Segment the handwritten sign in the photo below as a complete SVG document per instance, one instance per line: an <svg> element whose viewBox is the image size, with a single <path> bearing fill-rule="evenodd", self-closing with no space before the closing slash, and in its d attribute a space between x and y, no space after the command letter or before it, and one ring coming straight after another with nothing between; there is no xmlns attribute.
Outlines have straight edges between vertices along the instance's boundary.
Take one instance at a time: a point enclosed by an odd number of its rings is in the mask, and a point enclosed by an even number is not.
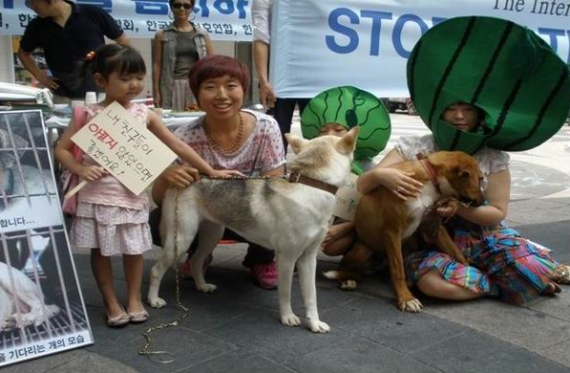
<svg viewBox="0 0 570 373"><path fill-rule="evenodd" d="M146 127L146 123L142 123L115 101L93 118L76 133L71 139L81 149L120 181L124 186L137 195L141 193L155 180L157 176L177 158L176 154L165 145L151 132Z"/></svg>
<svg viewBox="0 0 570 373"><path fill-rule="evenodd" d="M359 202L361 195L356 186L356 181L358 176L354 174L350 174L347 180L347 182L344 187L339 188L336 194L336 205L334 210L333 215L349 221L353 221L356 208Z"/></svg>

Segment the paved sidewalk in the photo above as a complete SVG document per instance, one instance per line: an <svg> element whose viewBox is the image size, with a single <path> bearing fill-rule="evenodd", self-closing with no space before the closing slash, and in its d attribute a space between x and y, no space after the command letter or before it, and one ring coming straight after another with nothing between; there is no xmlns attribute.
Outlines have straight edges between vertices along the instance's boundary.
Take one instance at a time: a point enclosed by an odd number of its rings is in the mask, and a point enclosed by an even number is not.
<svg viewBox="0 0 570 373"><path fill-rule="evenodd" d="M95 340L95 345L3 368L2 373L35 372L129 373L134 372L229 372L233 373L338 372L447 372L570 372L570 286L564 286L564 292L557 297L544 297L528 307L519 307L488 299L459 303L445 302L421 298L425 309L417 315L396 310L392 291L386 278L370 276L362 280L359 289L353 293L337 290L335 283L317 276L317 293L321 319L331 325L331 333L316 335L304 327L290 328L279 324L277 292L264 290L253 285L241 263L246 249L242 244L220 246L214 253L214 260L207 274L207 280L218 285L216 293L204 294L195 291L192 281L181 281L182 303L190 308L190 315L177 327L151 333L154 350L165 350L175 356L172 363L160 364L138 354L145 343L142 333L149 327L176 320L182 313L175 305L175 271L169 271L162 282L161 295L170 303L162 310L149 309L151 320L144 325L130 325L123 329L113 330L105 326L100 296L94 281L87 255L74 255L75 261ZM513 192L516 196L510 204L509 221L526 236L551 248L559 261L570 263L570 172L565 172L568 162L568 153L554 155L541 166L531 154L513 156ZM304 315L297 280L293 284L293 306L298 315ZM124 293L126 289L119 260L114 266L118 291ZM158 250L146 254L144 291L146 292L149 271ZM335 267L330 258L319 257L318 273ZM560 165L547 166L558 156Z"/></svg>

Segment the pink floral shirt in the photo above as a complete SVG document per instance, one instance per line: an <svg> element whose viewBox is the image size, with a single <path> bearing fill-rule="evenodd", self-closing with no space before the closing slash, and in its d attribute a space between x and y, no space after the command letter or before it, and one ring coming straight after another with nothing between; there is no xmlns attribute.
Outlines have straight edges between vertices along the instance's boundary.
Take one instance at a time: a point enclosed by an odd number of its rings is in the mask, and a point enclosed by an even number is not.
<svg viewBox="0 0 570 373"><path fill-rule="evenodd" d="M189 145L209 164L215 169L228 169L239 170L247 176L256 176L272 170L281 166L285 163L285 155L280 131L277 123L271 116L248 110L242 110L256 116L256 124L253 131L241 147L232 154L223 154L210 144L203 127L204 116L203 116L188 124L181 126L173 133L179 138Z"/></svg>

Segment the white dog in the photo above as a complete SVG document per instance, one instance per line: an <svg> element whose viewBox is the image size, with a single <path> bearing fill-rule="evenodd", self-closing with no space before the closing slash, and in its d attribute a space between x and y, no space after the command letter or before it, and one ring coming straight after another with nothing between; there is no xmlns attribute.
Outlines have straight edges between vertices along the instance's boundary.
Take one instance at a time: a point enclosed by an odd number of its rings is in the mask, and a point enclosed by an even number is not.
<svg viewBox="0 0 570 373"><path fill-rule="evenodd" d="M59 308L54 305L48 305L44 304L43 295L39 286L19 270L0 261L0 331L9 330L16 328L22 328L32 324L36 326L40 325L59 313ZM18 310L21 315L18 317Z"/></svg>
<svg viewBox="0 0 570 373"><path fill-rule="evenodd" d="M349 173L358 131L356 126L343 137L323 136L309 141L291 134L285 135L297 157L287 165L293 175L302 175L292 181L285 178L266 178L238 180L203 180L182 191L172 188L168 190L164 200L161 224L161 233L163 240L162 256L152 268L147 302L153 307L162 307L167 303L158 296L160 283L166 270L185 254L199 229L199 245L190 262L197 290L210 293L216 289L215 285L206 283L203 276L202 264L222 236L224 227L228 227L250 241L275 250L278 270L278 290L281 321L284 325L297 326L302 322L293 312L290 299L293 273L296 262L309 328L314 332L324 333L330 330L327 324L319 320L317 307L315 277L317 252L328 230L328 222L335 205L334 189L343 185Z"/></svg>

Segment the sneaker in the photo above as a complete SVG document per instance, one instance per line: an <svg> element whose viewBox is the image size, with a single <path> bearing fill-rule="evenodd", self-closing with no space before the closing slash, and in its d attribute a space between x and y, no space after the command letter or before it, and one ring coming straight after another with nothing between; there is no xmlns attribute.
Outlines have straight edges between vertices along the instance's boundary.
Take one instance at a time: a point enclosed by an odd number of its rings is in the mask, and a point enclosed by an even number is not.
<svg viewBox="0 0 570 373"><path fill-rule="evenodd" d="M250 273L257 282L259 286L265 289L270 290L276 289L278 284L277 270L275 261L271 261L270 263L260 264L253 265L250 269Z"/></svg>
<svg viewBox="0 0 570 373"><path fill-rule="evenodd" d="M178 268L180 275L183 279L193 279L190 263L190 256L186 261L180 264ZM206 259L203 264L203 275L205 276L209 266L213 259L213 255L210 253Z"/></svg>

